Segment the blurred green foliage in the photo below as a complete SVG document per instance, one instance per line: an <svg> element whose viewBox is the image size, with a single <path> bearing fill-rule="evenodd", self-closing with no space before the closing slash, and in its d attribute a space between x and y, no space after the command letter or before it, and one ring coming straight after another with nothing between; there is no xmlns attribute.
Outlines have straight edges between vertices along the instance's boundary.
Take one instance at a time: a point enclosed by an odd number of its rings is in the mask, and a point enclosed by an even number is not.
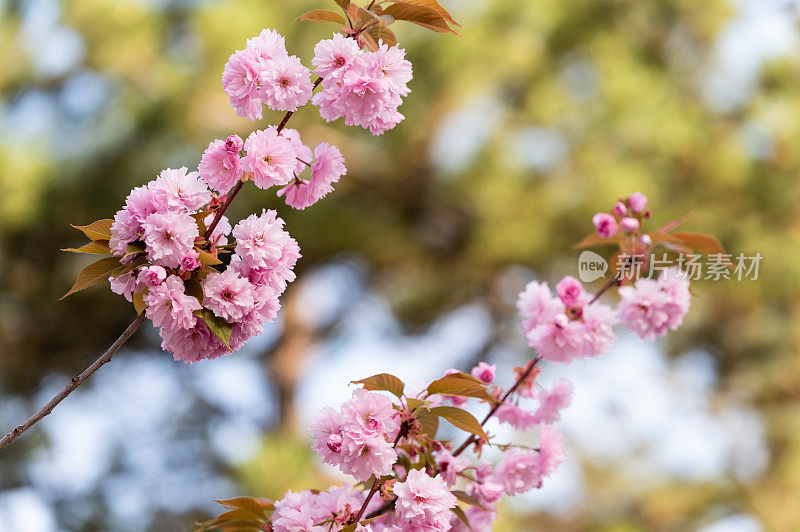
<svg viewBox="0 0 800 532"><path fill-rule="evenodd" d="M686 326L670 346L674 352L699 345L713 353L723 373L721 389L757 406L767 419L771 450L769 469L755 485L669 485L630 499L612 471L591 476L592 494L613 493L620 497L598 496L580 519L556 525L545 516L507 530L685 530L700 522L708 505L721 504L757 515L771 530L800 530L800 282L800 120L800 63L796 55L767 63L747 101L731 110L717 110L703 98L700 82L712 67L715 40L735 12L726 1L555 0L459 2L445 4L463 25L461 38L439 35L406 25L395 30L414 65L413 91L401 109L408 119L383 137L321 121L313 108L302 109L291 122L309 144L325 140L340 145L350 172L332 195L308 211L295 212L280 204L271 191L246 190L230 210L233 220L262 207L277 208L304 252L298 272L348 251L367 259L374 283L411 327L423 326L446 309L473 299L491 300L497 273L509 265L528 265L547 279L574 272L576 256L569 247L590 230L589 217L635 189L648 194L656 220L666 221L692 210L695 217L684 227L715 234L731 252L764 255L759 281L700 283L693 288L698 296ZM133 317L128 303L98 287L57 303L87 259L57 252L81 241L69 225L112 216L129 190L171 166L195 166L209 141L236 132L242 136L280 117L273 113L256 125L234 116L218 82L228 55L263 27L275 27L286 36L288 48L308 63L314 43L332 32L334 26L290 21L323 1L249 0L157 4L128 0L71 0L62 4L64 22L84 38L85 57L77 68L97 72L107 80L113 95L72 142L81 148L64 154L60 136L17 139L8 131L0 150L0 370L6 390L29 392L47 371L77 371ZM72 72L50 77L37 74L32 54L19 37L21 4L7 1L0 9L0 105L7 111L27 90L56 95ZM566 153L549 165L528 165L518 146L519 135L532 126L559 134ZM456 134L456 140L479 138L477 150L466 159L448 155L437 134L456 112L480 116ZM247 488L267 490L276 476L300 474L273 468L271 476L255 466L242 474ZM276 438L266 442L262 468L288 452L285 462L307 463ZM748 151L747 136L755 126L767 139L768 149L756 155Z"/></svg>

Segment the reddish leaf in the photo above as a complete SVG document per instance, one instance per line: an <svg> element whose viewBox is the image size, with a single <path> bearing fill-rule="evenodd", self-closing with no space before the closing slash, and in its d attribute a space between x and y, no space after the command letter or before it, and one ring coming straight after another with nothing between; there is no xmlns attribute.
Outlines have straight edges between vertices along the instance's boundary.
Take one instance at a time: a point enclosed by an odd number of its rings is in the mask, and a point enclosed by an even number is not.
<svg viewBox="0 0 800 532"><path fill-rule="evenodd" d="M346 20L339 14L329 10L321 9L315 9L307 12L295 19L295 22L300 21L334 22L340 24L345 24Z"/></svg>
<svg viewBox="0 0 800 532"><path fill-rule="evenodd" d="M199 257L198 259L201 264L208 266L218 265L222 263L215 254L209 253L203 250L198 250Z"/></svg>
<svg viewBox="0 0 800 532"><path fill-rule="evenodd" d="M449 12L435 0L401 0L395 3L409 4L428 7L434 9L448 22L457 26L461 27L461 25L454 20Z"/></svg>
<svg viewBox="0 0 800 532"><path fill-rule="evenodd" d="M89 287L106 281L111 277L115 277L122 273L125 267L119 263L119 258L113 257L107 257L99 260L85 267L79 274L72 288L63 296L59 299L63 299L74 293Z"/></svg>
<svg viewBox="0 0 800 532"><path fill-rule="evenodd" d="M654 245L655 244L659 244L667 242L677 244L682 244L683 242L681 239L674 235L657 231L658 232L648 233Z"/></svg>
<svg viewBox="0 0 800 532"><path fill-rule="evenodd" d="M250 512L258 517L266 517L266 512L274 509L274 505L269 500L249 497L237 497L230 499L215 500L220 504L229 508L241 509Z"/></svg>
<svg viewBox="0 0 800 532"><path fill-rule="evenodd" d="M431 438L435 438L437 433L439 424L439 419L437 415L426 414L419 417L418 420L422 427L422 433L429 435Z"/></svg>
<svg viewBox="0 0 800 532"><path fill-rule="evenodd" d="M692 217L693 213L688 213L675 220L671 221L667 223L656 231L658 233L666 233L671 231Z"/></svg>
<svg viewBox="0 0 800 532"><path fill-rule="evenodd" d="M346 13L350 5L350 0L334 0Z"/></svg>
<svg viewBox="0 0 800 532"><path fill-rule="evenodd" d="M113 219L103 219L84 226L77 226L69 224L74 228L83 232L86 236L92 240L109 240L111 237L111 227L113 223Z"/></svg>
<svg viewBox="0 0 800 532"><path fill-rule="evenodd" d="M132 301L135 308L137 314L140 314L146 310L147 306L144 300L144 292L135 292L132 296Z"/></svg>
<svg viewBox="0 0 800 532"><path fill-rule="evenodd" d="M726 254L725 248L722 245L716 238L710 235L699 233L681 231L672 233L672 236L676 237L688 246L698 252L707 255L722 254Z"/></svg>
<svg viewBox="0 0 800 532"><path fill-rule="evenodd" d="M391 16L397 20L403 20L408 21L434 31L458 35L459 34L449 27L447 21L439 11L430 7L421 5L415 5L398 2L384 9L382 14Z"/></svg>
<svg viewBox="0 0 800 532"><path fill-rule="evenodd" d="M579 249L587 247L592 247L602 245L618 244L622 242L622 236L620 232L610 238L602 237L596 233L593 232L585 237L585 238L573 246L573 249Z"/></svg>

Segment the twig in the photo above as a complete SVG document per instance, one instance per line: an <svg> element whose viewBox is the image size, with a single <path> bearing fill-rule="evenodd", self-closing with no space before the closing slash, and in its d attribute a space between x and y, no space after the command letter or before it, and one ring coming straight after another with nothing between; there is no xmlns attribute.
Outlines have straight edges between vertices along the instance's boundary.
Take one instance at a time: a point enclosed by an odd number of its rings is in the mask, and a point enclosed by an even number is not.
<svg viewBox="0 0 800 532"><path fill-rule="evenodd" d="M107 363L126 341L130 339L135 332L145 320L145 316L142 312L137 317L105 352L100 357L78 376L73 378L60 393L53 397L48 404L15 428L0 440L0 451L27 430L43 418L52 412L55 407L102 366Z"/></svg>

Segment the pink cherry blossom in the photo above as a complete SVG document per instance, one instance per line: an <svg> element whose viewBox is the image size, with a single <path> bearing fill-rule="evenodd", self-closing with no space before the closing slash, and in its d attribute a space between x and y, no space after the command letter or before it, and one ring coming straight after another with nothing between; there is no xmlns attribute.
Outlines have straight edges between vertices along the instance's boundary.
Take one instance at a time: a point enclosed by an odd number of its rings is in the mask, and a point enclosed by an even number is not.
<svg viewBox="0 0 800 532"><path fill-rule="evenodd" d="M139 283L141 283L146 286L152 288L161 284L168 277L167 271L162 266L156 265L152 265L143 268L139 271L137 279Z"/></svg>
<svg viewBox="0 0 800 532"><path fill-rule="evenodd" d="M312 177L311 182L320 198L332 191L332 184L338 182L341 177L346 173L346 169L343 156L338 148L325 142L317 145L314 149L314 161L311 165L311 169Z"/></svg>
<svg viewBox="0 0 800 532"><path fill-rule="evenodd" d="M213 234L209 235L205 235L205 238L216 246L222 246L228 243L227 235L231 233L232 229L230 222L226 215L220 217L219 221L214 229ZM212 213L207 216L204 220L204 224L207 230L213 222L217 215Z"/></svg>
<svg viewBox="0 0 800 532"><path fill-rule="evenodd" d="M225 194L241 179L243 172L238 151L232 151L228 141L214 140L205 151L202 157L198 168L201 176L208 184L212 188L221 194Z"/></svg>
<svg viewBox="0 0 800 532"><path fill-rule="evenodd" d="M317 415L315 419L311 424L309 428L309 432L314 441L312 447L323 460L323 462L336 466L342 464L342 451L343 439L342 434L345 424L342 415L331 407L324 407Z"/></svg>
<svg viewBox="0 0 800 532"><path fill-rule="evenodd" d="M542 423L551 424L559 420L561 411L570 405L573 392L573 388L570 382L564 379L558 379L549 391L545 390L540 391L537 395L540 405L533 415L533 419L536 424Z"/></svg>
<svg viewBox="0 0 800 532"><path fill-rule="evenodd" d="M143 239L147 247L147 254L150 261L171 268L178 268L183 257L196 253L193 249L195 240L200 234L195 220L188 214L184 212L166 212L164 213L155 213L148 216L143 223L144 235Z"/></svg>
<svg viewBox="0 0 800 532"><path fill-rule="evenodd" d="M275 532L324 532L327 528L320 526L315 526L315 521L314 516L310 510L314 504L315 495L310 491L307 490L299 493L288 491L283 498L275 503L275 510L271 516L272 528Z"/></svg>
<svg viewBox="0 0 800 532"><path fill-rule="evenodd" d="M624 203L620 201L619 201L614 204L613 212L616 216L621 218L627 214L627 209Z"/></svg>
<svg viewBox="0 0 800 532"><path fill-rule="evenodd" d="M146 310L147 317L152 320L154 326L159 326L169 328L191 329L197 323L193 312L203 307L195 297L185 294L185 289L183 281L175 275L170 275L162 284L150 288L149 292L144 296L144 300L148 306Z"/></svg>
<svg viewBox="0 0 800 532"><path fill-rule="evenodd" d="M211 199L211 193L207 185L201 178L199 172L187 172L186 166L178 169L166 169L162 171L157 179L150 183L149 187L153 192L160 203L164 205L169 209L185 209L189 211L194 211L208 203Z"/></svg>
<svg viewBox="0 0 800 532"><path fill-rule="evenodd" d="M245 171L253 173L253 181L257 187L265 189L275 185L284 185L289 183L293 177L293 173L296 163L296 156L289 139L279 135L272 129L254 131L249 135L244 145L247 154L242 161L242 165Z"/></svg>
<svg viewBox="0 0 800 532"><path fill-rule="evenodd" d="M348 431L344 435L342 447L343 457L342 470L360 481L365 481L373 475L381 476L390 474L394 463L397 459L397 455L391 444L387 442L382 435L366 434L359 432L352 432Z"/></svg>
<svg viewBox="0 0 800 532"><path fill-rule="evenodd" d="M109 246L113 254L118 255L122 255L126 252L128 244L132 243L140 238L141 224L138 219L128 207L119 210L115 215L111 230L111 237L109 241Z"/></svg>
<svg viewBox="0 0 800 532"><path fill-rule="evenodd" d="M547 425L540 425L540 438L539 449L540 469L541 475L546 477L552 475L557 469L560 464L565 460L565 456L563 448L563 436L555 427Z"/></svg>
<svg viewBox="0 0 800 532"><path fill-rule="evenodd" d="M241 277L235 270L229 268L220 274L209 274L203 282L204 296L204 306L210 310L217 316L231 322L239 321L254 307L255 301L250 283L247 279Z"/></svg>
<svg viewBox="0 0 800 532"><path fill-rule="evenodd" d="M586 298L582 284L576 279L570 276L565 276L556 286L556 290L562 303L568 307L572 307L581 306Z"/></svg>
<svg viewBox="0 0 800 532"><path fill-rule="evenodd" d="M332 38L319 41L314 48L314 57L311 63L316 67L314 71L320 77L327 80L333 80L340 79L345 71L352 65L356 58L361 52L355 40L344 36L336 32Z"/></svg>
<svg viewBox="0 0 800 532"><path fill-rule="evenodd" d="M383 435L397 431L398 425L393 418L395 412L392 401L384 394L363 389L355 389L351 399L344 403L341 410L344 421L349 424L349 431L355 430L365 434Z"/></svg>
<svg viewBox="0 0 800 532"><path fill-rule="evenodd" d="M193 363L206 359L214 359L224 355L230 353L221 340L214 335L202 320L197 320L194 327L189 329L162 327L159 332L162 339L161 347L166 351L171 352L175 361L181 360L186 363Z"/></svg>
<svg viewBox="0 0 800 532"><path fill-rule="evenodd" d="M133 189L126 199L126 208L138 223L143 223L146 217L152 214L166 210L167 207L149 186L141 186Z"/></svg>
<svg viewBox="0 0 800 532"><path fill-rule="evenodd" d="M441 477L431 477L423 470L412 469L408 474L405 481L395 484L394 492L397 497L395 510L399 519L412 527L434 527L439 530L447 530L447 528L441 528L441 522L449 523L449 510L456 505L456 497L449 491L445 482Z"/></svg>
<svg viewBox="0 0 800 532"><path fill-rule="evenodd" d="M516 429L521 431L528 430L534 427L537 422L533 413L514 404L506 402L501 405L496 411L495 416L501 423L507 423Z"/></svg>
<svg viewBox="0 0 800 532"><path fill-rule="evenodd" d="M247 39L247 43L246 48L251 51L256 53L259 58L263 61L268 61L276 59L287 54L285 46L285 38L273 29L263 29L258 36Z"/></svg>
<svg viewBox="0 0 800 532"><path fill-rule="evenodd" d="M304 105L311 98L313 85L310 79L310 71L303 65L297 56L280 56L267 63L265 68L261 73L261 81L260 94L263 101L271 109L281 111L296 111L298 107Z"/></svg>
<svg viewBox="0 0 800 532"><path fill-rule="evenodd" d="M607 213L598 213L593 216L592 221L598 235L605 238L610 238L614 236L618 229L616 221L613 216Z"/></svg>
<svg viewBox="0 0 800 532"><path fill-rule="evenodd" d="M616 314L612 308L606 305L596 302L583 308L582 315L584 335L584 347L582 356L587 357L593 357L601 354L608 350L616 338L613 328L619 321Z"/></svg>
<svg viewBox="0 0 800 532"><path fill-rule="evenodd" d="M570 321L565 314L559 314L551 322L537 326L526 334L529 346L536 350L542 358L553 362L570 363L574 358L583 356L584 350L584 328L582 323L578 321Z"/></svg>
<svg viewBox="0 0 800 532"><path fill-rule="evenodd" d="M136 275L132 272L128 272L116 277L109 278L111 291L117 294L122 295L130 302L132 302L132 296L134 292L141 292L144 287L140 287L140 285Z"/></svg>
<svg viewBox="0 0 800 532"><path fill-rule="evenodd" d="M487 384L492 382L495 378L496 366L495 364L488 364L482 361L471 370L471 375L476 378Z"/></svg>
<svg viewBox="0 0 800 532"><path fill-rule="evenodd" d="M253 120L261 118L261 102L259 92L260 73L263 68L263 61L257 52L252 49L244 49L232 54L224 69L222 77L222 84L225 92L230 98L230 102L236 111L238 115Z"/></svg>
<svg viewBox="0 0 800 532"><path fill-rule="evenodd" d="M441 475L450 487L454 486L457 480L457 475L466 469L471 466L469 459L463 456L453 456L447 449L442 449L436 453L437 462Z"/></svg>
<svg viewBox="0 0 800 532"><path fill-rule="evenodd" d="M542 283L532 281L526 285L525 289L520 293L516 305L521 317L521 325L523 330L526 334L538 325L552 321L556 315L564 311L563 305L558 299L554 297L546 282Z"/></svg>
<svg viewBox="0 0 800 532"><path fill-rule="evenodd" d="M646 279L640 279L632 286L624 286L619 289L620 300L617 310L617 314L621 323L642 338L653 341L658 337L666 334L668 330L676 330L682 323L683 317L688 310L690 297L688 281L672 275L663 275L658 280Z"/></svg>
<svg viewBox="0 0 800 532"><path fill-rule="evenodd" d="M512 495L526 492L532 489L541 487L542 475L539 455L534 451L515 448L510 448L503 455L502 459L495 469L496 480L503 485L507 494Z"/></svg>

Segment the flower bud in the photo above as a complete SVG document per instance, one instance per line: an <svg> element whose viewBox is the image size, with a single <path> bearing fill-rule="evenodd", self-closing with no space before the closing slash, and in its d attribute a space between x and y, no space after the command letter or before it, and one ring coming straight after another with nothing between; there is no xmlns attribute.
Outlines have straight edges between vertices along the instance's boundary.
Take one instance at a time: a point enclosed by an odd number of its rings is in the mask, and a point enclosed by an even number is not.
<svg viewBox="0 0 800 532"><path fill-rule="evenodd" d="M181 269L185 271L192 271L196 269L201 266L201 264L196 257L191 255L187 255L181 259Z"/></svg>
<svg viewBox="0 0 800 532"><path fill-rule="evenodd" d="M627 213L627 209L624 203L620 201L618 201L615 205L613 209L614 214L618 217L622 217L626 215Z"/></svg>
<svg viewBox="0 0 800 532"><path fill-rule="evenodd" d="M618 228L615 218L607 213L598 213L593 216L592 221L596 229L598 235L602 237L609 238L616 234Z"/></svg>
<svg viewBox="0 0 800 532"><path fill-rule="evenodd" d="M620 222L620 227L623 231L628 232L632 232L638 230L640 226L639 220L635 218L625 217Z"/></svg>
<svg viewBox="0 0 800 532"><path fill-rule="evenodd" d="M137 278L138 282L142 283L151 288L160 285L167 277L167 271L161 266L157 265L153 265L144 268L140 271Z"/></svg>
<svg viewBox="0 0 800 532"><path fill-rule="evenodd" d="M639 192L635 192L631 194L628 200L628 203L633 213L638 213L644 210L648 200L646 196Z"/></svg>
<svg viewBox="0 0 800 532"><path fill-rule="evenodd" d="M241 151L243 146L243 141L238 135L234 134L228 137L225 142L225 150L231 153L237 154Z"/></svg>

